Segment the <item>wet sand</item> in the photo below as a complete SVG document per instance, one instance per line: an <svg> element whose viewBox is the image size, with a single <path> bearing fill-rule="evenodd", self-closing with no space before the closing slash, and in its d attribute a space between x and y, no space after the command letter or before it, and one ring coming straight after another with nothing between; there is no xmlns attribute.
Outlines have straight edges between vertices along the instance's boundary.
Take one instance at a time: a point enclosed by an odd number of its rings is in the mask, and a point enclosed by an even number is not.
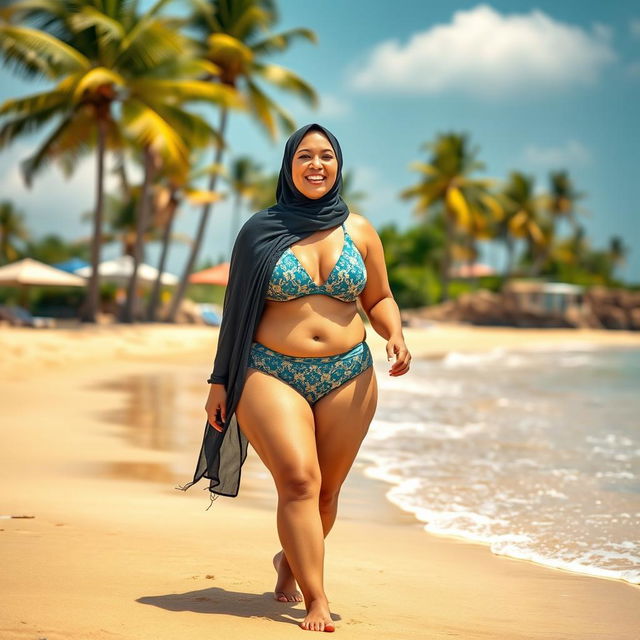
<svg viewBox="0 0 640 640"><path fill-rule="evenodd" d="M204 410L196 401L201 371L204 403L217 330L205 327L134 326L45 331L0 329L1 422L0 475L2 490L0 514L34 516L0 520L0 637L4 639L141 639L210 638L212 633L226 639L300 637L303 603L279 603L272 599L275 576L270 557L280 548L275 525L274 483L251 448L244 468L240 496L216 500L210 509L205 479L184 493L172 487L191 478L204 422ZM408 638L636 640L640 626L640 588L621 581L591 577L493 555L486 545L425 533L420 523L384 499L385 484L364 476L357 461L343 489L338 520L326 542L325 582L337 633L350 638ZM439 325L432 329L405 329L405 336L413 357L437 357L451 350L464 351L576 341L603 344L640 344L640 335L624 332L490 329ZM162 385L173 376L188 377L187 389L173 399L168 419L148 408L170 393ZM384 365L384 341L368 327L367 338L376 359ZM170 423L178 415L180 427Z"/></svg>

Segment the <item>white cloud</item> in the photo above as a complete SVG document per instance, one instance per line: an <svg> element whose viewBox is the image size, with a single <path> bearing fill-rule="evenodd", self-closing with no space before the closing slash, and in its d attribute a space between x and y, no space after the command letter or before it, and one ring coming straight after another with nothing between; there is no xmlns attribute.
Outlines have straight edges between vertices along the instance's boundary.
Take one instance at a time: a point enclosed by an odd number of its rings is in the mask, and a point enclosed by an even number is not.
<svg viewBox="0 0 640 640"><path fill-rule="evenodd" d="M25 141L16 141L0 157L0 193L3 198L11 201L25 214L26 226L34 239L46 234L55 233L66 238L73 238L91 233L90 223L81 223L81 214L93 208L95 196L96 162L94 154L89 156L80 162L75 173L67 180L57 166L52 165L36 176L30 189L26 187L20 170L20 162L33 154L36 149L36 145L30 145ZM114 190L118 184L116 176L105 174L105 187L108 192ZM111 166L111 162L107 161L107 169Z"/></svg>
<svg viewBox="0 0 640 640"><path fill-rule="evenodd" d="M333 95L327 94L320 95L320 105L318 115L322 117L340 117L345 116L351 113L351 105L347 102Z"/></svg>
<svg viewBox="0 0 640 640"><path fill-rule="evenodd" d="M524 161L528 164L551 169L559 169L581 165L585 165L591 162L592 157L590 151L581 143L575 140L571 140L563 145L554 147L539 147L535 145L530 145L526 147L522 155Z"/></svg>
<svg viewBox="0 0 640 640"><path fill-rule="evenodd" d="M364 91L395 91L414 94L437 94L449 91L457 91L486 98L509 96L593 84L598 78L603 68L618 58L610 45L611 30L603 24L595 24L590 33L580 27L555 20L536 8L527 14L502 14L485 3L468 10L456 11L450 23L436 25L425 31L414 34L405 45L394 39L382 42L368 56L359 68L353 67L348 71L351 87Z"/></svg>
<svg viewBox="0 0 640 640"><path fill-rule="evenodd" d="M321 122L324 118L328 118L338 120L345 118L352 113L351 104L340 97L333 94L319 92L319 106L315 109L298 101L292 101L282 100L282 104L296 121L303 122L311 122L316 121Z"/></svg>
<svg viewBox="0 0 640 640"><path fill-rule="evenodd" d="M635 37L640 38L640 19L636 18L630 20L629 27L632 36Z"/></svg>

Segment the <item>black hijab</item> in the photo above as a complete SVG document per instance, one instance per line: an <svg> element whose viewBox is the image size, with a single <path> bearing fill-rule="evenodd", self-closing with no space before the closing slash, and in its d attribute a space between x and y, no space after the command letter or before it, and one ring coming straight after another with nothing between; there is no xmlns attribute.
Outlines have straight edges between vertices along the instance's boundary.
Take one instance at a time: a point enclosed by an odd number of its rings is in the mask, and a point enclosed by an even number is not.
<svg viewBox="0 0 640 640"><path fill-rule="evenodd" d="M237 421L235 411L243 389L251 344L263 310L266 292L272 272L278 259L288 246L318 231L337 227L345 221L349 214L348 207L341 197L343 160L340 146L333 134L319 124L314 123L303 126L293 133L286 142L276 193L276 204L252 215L238 232L231 255L229 279L223 303L223 313L213 371L207 382L224 384L227 394L225 419L222 432L217 431L207 420L202 445L193 480L177 489L185 491L204 476L210 479L209 488L211 501L221 495L234 497L238 495L242 463L246 460L248 442ZM292 164L295 152L305 135L314 128L325 135L333 147L338 164L336 179L331 189L319 199L308 198L295 187L292 176Z"/></svg>

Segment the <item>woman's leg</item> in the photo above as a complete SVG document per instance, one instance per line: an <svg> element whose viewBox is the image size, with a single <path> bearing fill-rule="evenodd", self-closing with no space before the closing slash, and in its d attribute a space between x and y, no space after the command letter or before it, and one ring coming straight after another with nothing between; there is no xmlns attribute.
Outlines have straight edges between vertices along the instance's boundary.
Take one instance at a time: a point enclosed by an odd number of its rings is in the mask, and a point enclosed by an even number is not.
<svg viewBox="0 0 640 640"><path fill-rule="evenodd" d="M377 381L373 367L370 367L339 387L331 391L318 401L313 407L316 432L316 444L322 479L319 500L319 508L324 538L328 535L334 524L337 513L339 491L351 467L375 413L378 398ZM278 552L280 575L286 575L289 570L288 559L286 553Z"/></svg>
<svg viewBox="0 0 640 640"><path fill-rule="evenodd" d="M319 506L325 538L336 520L339 491L350 470L376 411L378 398L377 381L373 365L344 384L322 397L314 406L316 444L322 479L319 500Z"/></svg>
<svg viewBox="0 0 640 640"><path fill-rule="evenodd" d="M318 508L321 479L316 450L313 413L308 403L300 393L276 377L249 367L242 395L236 409L238 424L274 478L278 494L277 526L281 543L304 596L307 615L302 624L302 628L322 631L331 621L323 580L324 552L324 537Z"/></svg>

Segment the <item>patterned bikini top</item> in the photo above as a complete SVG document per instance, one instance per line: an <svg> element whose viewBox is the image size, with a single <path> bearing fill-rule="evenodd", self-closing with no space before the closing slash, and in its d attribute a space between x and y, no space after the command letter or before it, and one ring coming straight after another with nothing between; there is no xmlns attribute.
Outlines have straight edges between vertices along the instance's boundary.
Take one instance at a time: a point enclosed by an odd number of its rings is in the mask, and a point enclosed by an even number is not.
<svg viewBox="0 0 640 640"><path fill-rule="evenodd" d="M318 294L327 295L345 302L355 301L366 285L367 275L366 268L361 255L343 224L344 240L342 252L338 260L324 284L319 285L314 282L297 258L289 246L285 250L274 267L265 298L269 300L280 301L286 301L304 296Z"/></svg>

